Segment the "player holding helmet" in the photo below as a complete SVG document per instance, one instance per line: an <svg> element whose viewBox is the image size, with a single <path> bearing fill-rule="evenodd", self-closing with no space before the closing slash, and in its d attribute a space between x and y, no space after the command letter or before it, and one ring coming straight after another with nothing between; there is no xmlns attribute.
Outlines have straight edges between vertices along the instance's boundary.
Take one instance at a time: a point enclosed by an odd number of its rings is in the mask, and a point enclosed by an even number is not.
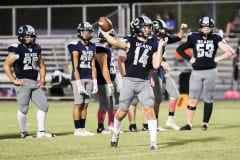
<svg viewBox="0 0 240 160"><path fill-rule="evenodd" d="M88 22L81 22L77 28L77 34L80 41L73 41L69 43L68 48L71 55L72 64L73 68L72 75L72 85L74 97L73 119L75 127L74 136L90 136L95 135L85 129L85 125L87 116L87 110L90 97L90 93L96 93L98 89L97 85L96 74L95 61L94 56L96 52L96 45L90 42L92 38L93 29L92 25Z"/></svg>
<svg viewBox="0 0 240 160"><path fill-rule="evenodd" d="M149 78L150 70L153 68L159 68L161 63L162 57L162 47L166 44L167 40L162 40L162 39L158 42L151 38L152 26L152 22L149 18L145 16L140 16L142 17L135 18L132 23L136 32L136 36L125 36L123 41L116 40L112 37L106 32L102 32L104 36L110 44L114 46L127 52L126 69L126 73L123 79L123 86L120 91L119 107L115 115L114 124L114 128L111 141L111 147L117 147L118 143L121 122L127 114L129 106L133 98L137 95L144 108L144 113L148 119L148 123L150 136L150 149L153 150L157 149L157 123L153 108L154 104L154 97Z"/></svg>
<svg viewBox="0 0 240 160"><path fill-rule="evenodd" d="M213 33L214 25L214 20L207 16L200 18L199 23L199 32L191 33L188 37L186 42L180 45L177 49L178 53L184 57L185 59L189 60L192 65L193 69L191 73L190 79L189 90L189 101L187 115L187 124L179 129L182 130L192 130L192 125L193 119L198 101L202 92L204 104L204 110L202 126L202 130L205 131L208 129L208 123L210 119L212 112L214 97L214 93L217 77L217 62L228 58L233 55L234 51L219 35ZM193 57L191 58L183 51L188 48L193 48ZM219 48L225 52L222 55L216 56L217 50Z"/></svg>
<svg viewBox="0 0 240 160"><path fill-rule="evenodd" d="M11 82L15 85L16 93L17 93L18 111L17 116L21 134L20 133L21 138L29 138L33 137L28 134L26 125L27 123L27 118L26 114L28 113L30 99L36 104L38 108L37 113L37 119L38 129L37 136L38 138L45 137L52 137L55 135L45 132L45 123L46 115L48 111L48 106L47 99L42 89L42 85L44 84L46 72L45 65L43 60L41 56L41 49L40 45L35 43L36 37L35 29L30 25L22 25L18 30L18 39L20 43L16 43L9 46L8 49L9 54L7 58L4 63L4 69L6 74ZM15 75L13 74L11 68L13 67ZM40 74L40 78L38 81L38 74Z"/></svg>

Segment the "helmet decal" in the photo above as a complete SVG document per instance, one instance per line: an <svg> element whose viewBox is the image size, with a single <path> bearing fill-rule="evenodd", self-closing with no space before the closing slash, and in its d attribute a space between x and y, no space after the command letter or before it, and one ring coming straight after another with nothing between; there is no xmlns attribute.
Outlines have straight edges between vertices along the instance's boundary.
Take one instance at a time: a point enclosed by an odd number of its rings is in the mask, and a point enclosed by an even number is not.
<svg viewBox="0 0 240 160"><path fill-rule="evenodd" d="M83 31L88 31L93 32L93 26L88 22L82 22L78 24L77 31L77 36L81 39L85 41L87 41L91 39L93 37L91 36L87 38L88 39L83 38Z"/></svg>
<svg viewBox="0 0 240 160"><path fill-rule="evenodd" d="M17 32L18 36L18 40L22 43L28 46L29 47L35 43L36 36L35 29L30 25L24 25L20 27L19 28ZM33 40L29 42L26 42L25 38L24 38L25 36L29 36L33 38Z"/></svg>
<svg viewBox="0 0 240 160"><path fill-rule="evenodd" d="M133 20L132 21L130 24L130 30L132 35L144 36L144 34L142 30L143 27L146 26L151 26L152 28L152 23L151 19L146 16L141 16L139 17L138 17ZM148 36L152 35L151 34L151 33L149 30Z"/></svg>

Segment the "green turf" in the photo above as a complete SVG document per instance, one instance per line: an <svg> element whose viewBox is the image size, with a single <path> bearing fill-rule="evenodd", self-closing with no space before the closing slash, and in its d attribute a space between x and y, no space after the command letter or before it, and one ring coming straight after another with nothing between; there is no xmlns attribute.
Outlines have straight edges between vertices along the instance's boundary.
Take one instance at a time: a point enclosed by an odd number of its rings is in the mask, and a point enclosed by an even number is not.
<svg viewBox="0 0 240 160"><path fill-rule="evenodd" d="M111 135L99 135L88 137L77 137L73 136L72 107L72 102L50 102L50 108L46 123L46 130L56 133L57 137L50 139L39 139L35 138L29 139L20 139L16 116L17 111L16 102L8 102L0 101L0 160L53 160L100 160L107 159L120 160L124 159L129 160L236 160L240 159L240 101L215 101L214 110L208 132L201 131L202 109L202 103L199 103L194 122L192 131L176 131L169 129L164 132L158 132L158 151L149 151L149 133L140 131L136 133L128 132L128 120L124 119L122 127L124 133L120 135L119 148L110 148L109 145ZM97 103L91 103L88 111L87 128L91 131L96 132L97 124ZM36 129L36 108L32 103L28 115L28 129L30 133L35 135ZM165 123L167 116L167 104L165 101L160 108L160 124L165 127ZM176 120L179 125L184 125L186 117L186 110L180 109L176 111ZM141 128L142 119L140 111L140 107L138 107L137 116L137 124L139 131Z"/></svg>

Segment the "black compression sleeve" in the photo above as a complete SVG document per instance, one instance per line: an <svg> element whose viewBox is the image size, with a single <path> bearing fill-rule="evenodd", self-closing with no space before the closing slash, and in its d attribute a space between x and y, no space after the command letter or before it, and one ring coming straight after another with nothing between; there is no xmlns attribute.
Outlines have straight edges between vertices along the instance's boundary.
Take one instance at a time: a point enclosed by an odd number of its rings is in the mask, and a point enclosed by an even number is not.
<svg viewBox="0 0 240 160"><path fill-rule="evenodd" d="M187 55L184 51L185 50L189 48L190 48L190 44L187 42L184 43L177 47L176 51L177 49L177 51L183 58L188 60L188 62L191 58L191 57Z"/></svg>
<svg viewBox="0 0 240 160"><path fill-rule="evenodd" d="M177 36L170 36L167 38L169 38L167 43L169 44L174 43L175 43L181 40L182 39Z"/></svg>

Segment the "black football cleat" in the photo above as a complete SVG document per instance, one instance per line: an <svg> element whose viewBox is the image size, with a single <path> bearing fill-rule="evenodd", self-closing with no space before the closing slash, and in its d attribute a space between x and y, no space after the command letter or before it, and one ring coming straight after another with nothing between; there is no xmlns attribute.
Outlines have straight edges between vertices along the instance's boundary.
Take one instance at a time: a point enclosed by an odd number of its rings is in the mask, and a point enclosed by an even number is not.
<svg viewBox="0 0 240 160"><path fill-rule="evenodd" d="M157 150L159 148L155 145L154 145L150 147L150 150Z"/></svg>
<svg viewBox="0 0 240 160"><path fill-rule="evenodd" d="M202 127L202 131L207 131L208 129L208 125L207 124L203 124Z"/></svg>
<svg viewBox="0 0 240 160"><path fill-rule="evenodd" d="M118 141L114 142L111 141L110 146L111 147L117 147L118 145Z"/></svg>
<svg viewBox="0 0 240 160"><path fill-rule="evenodd" d="M144 123L143 126L142 131L148 131L148 124Z"/></svg>
<svg viewBox="0 0 240 160"><path fill-rule="evenodd" d="M116 148L118 146L119 134L114 134L113 132L110 144L110 147L115 147Z"/></svg>
<svg viewBox="0 0 240 160"><path fill-rule="evenodd" d="M129 131L132 132L137 132L137 128L136 124L130 124L129 127Z"/></svg>
<svg viewBox="0 0 240 160"><path fill-rule="evenodd" d="M102 127L98 128L97 129L97 133L102 133L103 130L105 130L105 128L100 128Z"/></svg>
<svg viewBox="0 0 240 160"><path fill-rule="evenodd" d="M188 124L186 124L186 125L180 128L180 130L191 130L193 128Z"/></svg>
<svg viewBox="0 0 240 160"><path fill-rule="evenodd" d="M29 132L24 131L26 132L21 132L20 135L20 137L24 139L31 138L33 137L27 133Z"/></svg>

